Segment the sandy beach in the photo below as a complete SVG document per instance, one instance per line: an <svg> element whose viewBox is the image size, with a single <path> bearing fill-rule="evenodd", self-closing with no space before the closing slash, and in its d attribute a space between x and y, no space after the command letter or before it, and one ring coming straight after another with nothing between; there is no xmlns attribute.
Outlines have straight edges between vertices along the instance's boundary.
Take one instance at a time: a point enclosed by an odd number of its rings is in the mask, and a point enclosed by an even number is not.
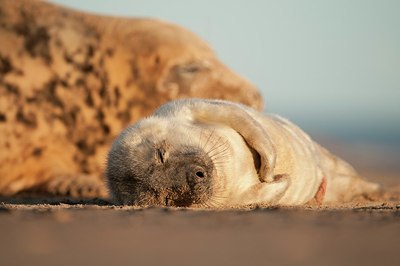
<svg viewBox="0 0 400 266"><path fill-rule="evenodd" d="M104 200L79 200L50 198L41 196L23 195L19 197L0 199L0 245L1 265L86 265L90 264L105 265L284 265L400 265L398 250L400 243L400 177L396 162L397 158L392 156L383 150L376 150L373 155L366 153L371 147L342 145L335 143L328 144L329 148L345 157L358 167L361 173L371 180L378 181L386 187L386 193L376 198L359 200L346 204L327 206L306 206L299 208L284 208L260 206L250 206L246 209L216 210L203 210L160 208L143 208L124 206L115 206Z"/></svg>
<svg viewBox="0 0 400 266"><path fill-rule="evenodd" d="M370 209L325 211L268 209L252 211L198 211L155 209L146 210L101 208L90 206L25 207L17 211L7 211L2 207L0 225L2 238L0 244L3 265L94 265L268 265L396 265L400 262L398 251L400 230L399 207Z"/></svg>

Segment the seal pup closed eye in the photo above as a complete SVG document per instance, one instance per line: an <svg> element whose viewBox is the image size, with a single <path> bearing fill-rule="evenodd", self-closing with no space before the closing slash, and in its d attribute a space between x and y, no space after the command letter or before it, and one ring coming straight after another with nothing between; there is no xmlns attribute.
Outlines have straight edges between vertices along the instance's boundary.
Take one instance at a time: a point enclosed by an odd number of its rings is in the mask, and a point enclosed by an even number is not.
<svg viewBox="0 0 400 266"><path fill-rule="evenodd" d="M350 165L311 140L309 136L296 126L282 117L264 114L243 105L221 100L188 99L170 102L162 106L151 116L142 120L123 131L113 144L109 153L106 173L109 189L116 202L122 204L226 207L251 204L299 205L315 200L320 203L350 201L354 196L379 191L379 185L367 181L360 177Z"/></svg>
<svg viewBox="0 0 400 266"><path fill-rule="evenodd" d="M13 195L21 191L37 188L55 194L81 196L105 196L102 178L104 171L104 162L112 141L120 131L128 125L151 113L162 104L172 99L193 97L226 99L250 105L262 109L262 97L254 86L224 65L205 41L183 27L155 19L109 17L81 12L40 1L26 0L0 0L0 195Z"/></svg>

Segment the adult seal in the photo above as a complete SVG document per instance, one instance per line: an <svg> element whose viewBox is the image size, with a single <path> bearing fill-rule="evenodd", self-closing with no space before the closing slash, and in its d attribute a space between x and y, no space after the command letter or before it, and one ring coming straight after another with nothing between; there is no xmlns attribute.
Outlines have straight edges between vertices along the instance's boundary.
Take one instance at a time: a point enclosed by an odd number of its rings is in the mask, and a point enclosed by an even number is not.
<svg viewBox="0 0 400 266"><path fill-rule="evenodd" d="M106 173L109 189L116 202L120 204L217 207L240 206L250 204L299 205L314 201L321 203L350 201L354 196L377 192L380 186L367 181L360 177L351 166L316 143L298 127L282 117L263 114L249 107L228 101L216 100L186 99L171 102L162 106L151 116L142 120L123 131L113 144L108 157L108 164Z"/></svg>
<svg viewBox="0 0 400 266"><path fill-rule="evenodd" d="M255 87L221 63L207 44L193 33L179 26L153 19L122 18L93 15L68 9L39 1L25 0L0 0L0 195L12 195L24 190L38 189L57 194L80 196L106 195L100 178L104 172L104 161L112 141L121 130L138 119L149 114L162 104L172 99L190 97L230 99L258 108L262 108L261 96Z"/></svg>

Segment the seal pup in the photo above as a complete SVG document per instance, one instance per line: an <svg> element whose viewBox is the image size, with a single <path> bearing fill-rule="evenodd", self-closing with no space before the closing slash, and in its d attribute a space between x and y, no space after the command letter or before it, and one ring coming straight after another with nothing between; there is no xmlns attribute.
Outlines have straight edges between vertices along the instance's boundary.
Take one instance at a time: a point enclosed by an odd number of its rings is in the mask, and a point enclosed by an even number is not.
<svg viewBox="0 0 400 266"><path fill-rule="evenodd" d="M24 190L35 188L62 195L90 196L105 192L101 177L104 172L104 161L112 141L121 130L138 119L149 114L162 104L172 99L185 97L218 98L241 102L262 109L262 99L256 88L243 78L233 72L218 60L211 48L195 34L179 26L153 19L120 18L94 15L65 8L39 1L23 0L0 0L0 195L12 195Z"/></svg>
<svg viewBox="0 0 400 266"><path fill-rule="evenodd" d="M338 202L348 201L358 195L375 192L379 189L379 185L367 181L360 177L351 166L316 143L304 132L286 119L275 115L267 115L240 104L219 100L186 99L169 102L155 111L153 115L140 121L124 130L114 142L109 153L106 173L109 190L117 203L122 204L182 206L196 206L227 207L254 204L300 205L315 200L319 203Z"/></svg>

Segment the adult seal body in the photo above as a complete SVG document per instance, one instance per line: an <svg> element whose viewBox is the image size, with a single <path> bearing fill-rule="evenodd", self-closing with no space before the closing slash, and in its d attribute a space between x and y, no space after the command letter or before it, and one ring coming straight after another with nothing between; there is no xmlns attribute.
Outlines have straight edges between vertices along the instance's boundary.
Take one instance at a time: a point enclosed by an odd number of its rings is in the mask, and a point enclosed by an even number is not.
<svg viewBox="0 0 400 266"><path fill-rule="evenodd" d="M292 123L278 116L266 115L246 106L227 101L190 99L170 102L162 106L151 116L142 120L123 131L113 144L108 156L107 179L109 188L116 201L121 204L226 207L251 204L299 205L316 200L320 203L348 201L358 195L375 192L379 189L379 185L368 182L359 176L350 165L311 140L309 136Z"/></svg>
<svg viewBox="0 0 400 266"><path fill-rule="evenodd" d="M149 114L162 104L172 99L190 97L227 99L262 108L262 99L256 88L221 63L208 45L193 33L179 26L153 19L118 18L93 15L34 0L0 0L0 195L12 195L21 191L38 187L52 193L78 195L91 191L95 194L101 184L105 158L113 139L124 127Z"/></svg>

